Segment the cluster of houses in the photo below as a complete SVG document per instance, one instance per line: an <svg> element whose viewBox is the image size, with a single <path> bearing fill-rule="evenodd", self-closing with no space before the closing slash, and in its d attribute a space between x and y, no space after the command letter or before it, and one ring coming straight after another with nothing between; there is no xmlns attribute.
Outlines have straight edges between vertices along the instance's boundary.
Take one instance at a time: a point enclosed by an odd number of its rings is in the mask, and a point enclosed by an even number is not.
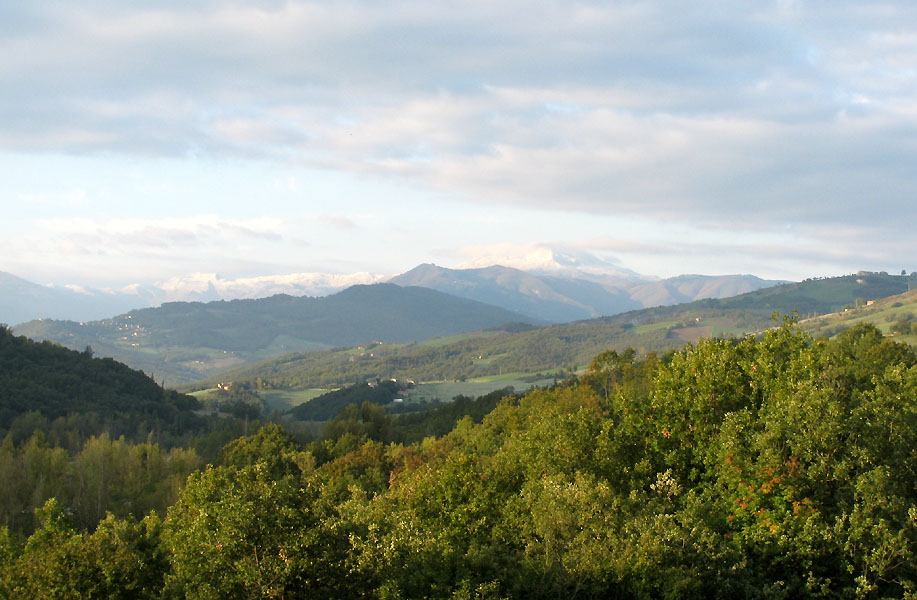
<svg viewBox="0 0 917 600"><path fill-rule="evenodd" d="M399 389L398 394L392 401L394 403L403 403L408 393L408 389L416 384L413 379L407 379L400 382L394 378L389 378L387 381L397 384L401 384L401 389ZM375 389L379 386L382 380L378 379L374 379L366 382L368 386Z"/></svg>

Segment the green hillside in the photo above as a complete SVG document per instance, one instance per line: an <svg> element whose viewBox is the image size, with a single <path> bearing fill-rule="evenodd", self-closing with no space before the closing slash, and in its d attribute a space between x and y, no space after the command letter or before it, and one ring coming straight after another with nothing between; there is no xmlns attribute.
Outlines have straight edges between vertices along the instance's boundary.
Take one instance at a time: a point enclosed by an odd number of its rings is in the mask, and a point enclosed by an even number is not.
<svg viewBox="0 0 917 600"><path fill-rule="evenodd" d="M917 286L917 276L889 275L885 273L864 273L830 278L816 278L766 288L752 292L722 299L708 299L672 306L664 306L624 313L603 319L618 322L647 323L663 320L691 308L718 309L729 311L746 310L755 315L774 312L789 313L796 311L803 317L834 312L844 308L856 306L858 299L864 302L903 293Z"/></svg>
<svg viewBox="0 0 917 600"><path fill-rule="evenodd" d="M721 306L731 308L772 308L783 311L790 305L801 314L833 312L847 305L855 306L858 299L867 300L878 299L905 292L912 287L917 287L917 277L864 272L859 274L832 278L810 279L797 283L793 283L760 290L753 293L719 300Z"/></svg>
<svg viewBox="0 0 917 600"><path fill-rule="evenodd" d="M772 287L727 299L710 299L675 306L646 309L601 318L520 331L511 327L410 344L383 344L361 349L348 348L293 354L227 372L212 381L246 381L256 388L306 389L336 387L375 378L412 379L416 381L468 380L511 373L574 371L585 367L595 355L607 349L623 350L631 346L640 355L674 349L704 337L725 337L760 331L773 325L773 313L790 314L795 310L802 315L832 312L870 300L907 291L909 277L875 274L811 280Z"/></svg>
<svg viewBox="0 0 917 600"><path fill-rule="evenodd" d="M875 326L886 335L897 341L917 345L917 289L904 293L873 301L838 312L802 320L801 325L805 330L820 336L832 337L860 323L869 323Z"/></svg>
<svg viewBox="0 0 917 600"><path fill-rule="evenodd" d="M0 432L25 427L36 420L67 422L66 428L76 429L84 435L97 434L107 431L113 434L145 438L152 431L166 430L180 434L200 426L200 419L192 412L199 407L194 398L161 387L147 376L109 358L94 358L89 349L79 352L46 342L40 343L13 334L8 328L0 326Z"/></svg>
<svg viewBox="0 0 917 600"><path fill-rule="evenodd" d="M291 352L357 344L374 340L404 342L480 329L520 320L521 316L506 310L422 288L403 288L390 283L367 286L355 286L332 296L317 298L280 295L254 300L165 303L161 307L136 310L111 319L81 323L49 320L33 321L16 327L16 333L38 340L50 340L78 350L90 344L100 355L113 357L133 367L154 374L171 385L198 379L241 364Z"/></svg>

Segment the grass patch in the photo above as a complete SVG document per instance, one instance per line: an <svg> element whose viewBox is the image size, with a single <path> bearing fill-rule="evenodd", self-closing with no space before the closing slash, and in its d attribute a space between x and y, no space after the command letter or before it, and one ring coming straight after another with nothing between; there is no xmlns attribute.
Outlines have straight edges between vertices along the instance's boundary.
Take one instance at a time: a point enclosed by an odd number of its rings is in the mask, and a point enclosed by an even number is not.
<svg viewBox="0 0 917 600"><path fill-rule="evenodd" d="M311 388L303 390L286 390L282 389L262 390L257 392L270 410L286 411L294 407L307 402L332 390L326 389Z"/></svg>
<svg viewBox="0 0 917 600"><path fill-rule="evenodd" d="M532 374L515 373L515 377L509 376L496 376L492 378L479 378L462 382L437 382L416 384L409 392L406 402L418 402L422 399L429 401L435 399L443 401L450 401L456 396L461 395L475 398L506 387L512 387L517 391L522 391L532 387L543 387L554 383L554 377L533 380ZM528 375L525 379L521 378Z"/></svg>
<svg viewBox="0 0 917 600"><path fill-rule="evenodd" d="M631 332L638 335L649 333L655 331L667 329L678 325L678 322L674 321L658 321L660 322L649 323L637 326L632 329Z"/></svg>

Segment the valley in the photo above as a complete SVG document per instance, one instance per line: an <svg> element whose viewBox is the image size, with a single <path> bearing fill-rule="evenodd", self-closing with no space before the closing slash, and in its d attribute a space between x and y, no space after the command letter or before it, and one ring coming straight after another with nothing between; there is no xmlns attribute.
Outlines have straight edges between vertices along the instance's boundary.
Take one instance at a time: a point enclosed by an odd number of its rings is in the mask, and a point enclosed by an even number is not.
<svg viewBox="0 0 917 600"><path fill-rule="evenodd" d="M332 296L314 298L279 295L261 299L203 303L168 303L158 308L140 309L107 320L87 322L45 320L29 322L16 327L15 332L39 340L51 340L77 350L90 346L100 355L113 357L172 385L193 381L241 364L295 351L351 346L374 340L405 342L481 329L523 319L522 315L496 307L422 288L403 288L390 283L368 286L355 286Z"/></svg>
<svg viewBox="0 0 917 600"><path fill-rule="evenodd" d="M157 308L139 309L106 320L77 322L46 319L21 324L13 329L36 340L50 340L80 351L89 345L101 356L110 356L175 387L221 375L248 377L245 366L298 352L309 353L297 359L285 358L266 379L287 387L291 369L314 373L297 375L295 385L334 386L377 375L414 376L436 381L480 378L508 372L534 373L582 366L604 347L633 347L640 352L662 351L703 336L739 335L766 327L772 313L798 311L802 316L835 311L863 296L872 299L907 290L907 278L876 274L781 284L740 276L719 277L683 276L653 283L630 276L634 290L669 289L680 296L664 295L663 300L729 293L763 285L760 289L733 296L621 311L640 303L625 299L620 288L611 294L607 275L576 271L575 275L533 274L500 266L457 271L424 264L393 280L424 285L403 287L392 284L359 285L329 296L312 298L277 295L268 298L211 302L172 302ZM363 357L352 348L375 341L385 342L384 347ZM588 316L600 312L606 316L546 326L550 321L573 316ZM449 346L436 356L431 346ZM539 348L536 352L519 351L522 346ZM615 296L624 304L607 304Z"/></svg>
<svg viewBox="0 0 917 600"><path fill-rule="evenodd" d="M850 276L786 284L725 299L708 299L680 305L639 310L608 317L530 328L500 328L405 344L378 344L368 348L342 348L291 354L224 372L199 384L206 387L220 381L242 382L254 389L285 389L333 388L377 378L411 379L420 382L449 382L473 385L478 382L480 394L491 390L490 384L485 379L497 377L533 377L541 373L550 378L583 371L596 354L608 349L621 352L630 347L641 357L653 352L660 355L706 337L726 338L761 332L774 325L773 314L791 314L802 306L809 314L834 312L849 307L848 315L863 314L855 312L858 298L878 299L907 289L907 277L874 274L867 276Z"/></svg>

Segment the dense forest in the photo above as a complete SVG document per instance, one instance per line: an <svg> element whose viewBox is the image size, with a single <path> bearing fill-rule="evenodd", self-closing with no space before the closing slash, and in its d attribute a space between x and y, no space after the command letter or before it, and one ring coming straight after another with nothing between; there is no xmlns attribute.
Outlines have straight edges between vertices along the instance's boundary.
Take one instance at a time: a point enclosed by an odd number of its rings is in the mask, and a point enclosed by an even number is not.
<svg viewBox="0 0 917 600"><path fill-rule="evenodd" d="M758 338L705 339L662 357L609 350L595 356L584 376L529 394L463 402L471 418L441 408L424 415L391 416L376 404L352 405L328 423L320 438L304 445L275 423L226 444L211 464L194 469L168 508L145 511L162 500L135 501L136 510L111 509L97 524L71 510L72 495L49 499L36 511L34 530L10 524L0 530L0 597L221 598L375 597L380 598L733 598L909 598L917 591L917 356L911 347L891 341L869 324L856 325L832 340L811 338L788 320ZM15 444L8 434L1 450L26 472L41 473L40 439ZM113 454L137 457L124 476L175 462L145 459L156 447L126 444ZM55 460L77 464L83 452L103 454L113 441L94 437L93 446ZM431 437L402 436L412 428Z"/></svg>
<svg viewBox="0 0 917 600"><path fill-rule="evenodd" d="M37 429L42 429L51 436L66 431L71 438L72 449L79 447L90 436L105 432L117 436L123 435L132 440L145 440L151 433L169 440L206 429L206 423L193 412L200 406L193 397L164 389L149 377L109 358L94 358L92 349L88 346L80 353L49 342L37 343L25 337L14 335L6 326L0 325L0 432L11 432L17 442Z"/></svg>

